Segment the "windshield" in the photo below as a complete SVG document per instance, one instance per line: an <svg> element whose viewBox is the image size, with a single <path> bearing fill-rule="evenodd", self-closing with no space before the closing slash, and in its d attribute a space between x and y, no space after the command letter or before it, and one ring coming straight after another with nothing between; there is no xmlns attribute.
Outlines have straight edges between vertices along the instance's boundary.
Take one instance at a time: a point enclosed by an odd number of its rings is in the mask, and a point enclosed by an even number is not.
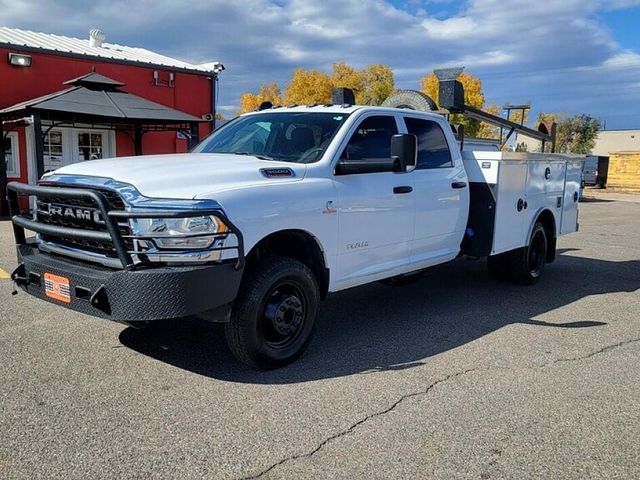
<svg viewBox="0 0 640 480"><path fill-rule="evenodd" d="M296 112L271 112L240 117L215 132L194 148L193 153L229 153L241 155L253 155L263 159L303 163L311 163L317 161L323 154L337 131L349 115L344 113Z"/></svg>

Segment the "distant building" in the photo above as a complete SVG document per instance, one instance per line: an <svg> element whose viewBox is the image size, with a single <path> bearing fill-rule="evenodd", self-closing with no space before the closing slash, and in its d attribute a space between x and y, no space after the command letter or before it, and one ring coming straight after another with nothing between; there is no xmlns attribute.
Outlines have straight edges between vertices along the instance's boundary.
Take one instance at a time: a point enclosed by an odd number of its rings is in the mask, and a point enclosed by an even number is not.
<svg viewBox="0 0 640 480"><path fill-rule="evenodd" d="M600 131L596 139L592 154L598 156L610 156L611 153L618 152L640 152L640 129L629 129L627 130L606 130Z"/></svg>
<svg viewBox="0 0 640 480"><path fill-rule="evenodd" d="M34 183L43 173L71 163L98 158L132 155L182 152L212 130L215 113L215 94L217 75L224 68L217 62L201 65L194 65L141 48L106 43L104 33L94 29L86 39L0 27L0 141L0 154L4 151L5 169L0 161L0 198L4 199L7 180ZM6 215L6 210L0 201L0 215Z"/></svg>

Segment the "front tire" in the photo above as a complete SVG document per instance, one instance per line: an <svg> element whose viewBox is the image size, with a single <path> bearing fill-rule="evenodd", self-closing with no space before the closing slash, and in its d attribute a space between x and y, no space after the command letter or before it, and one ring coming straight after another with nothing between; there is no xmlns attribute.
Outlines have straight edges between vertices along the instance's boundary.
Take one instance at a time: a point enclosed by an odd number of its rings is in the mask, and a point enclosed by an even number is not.
<svg viewBox="0 0 640 480"><path fill-rule="evenodd" d="M228 344L233 354L242 362L252 367L262 369L271 369L280 367L292 362L302 354L310 339L317 315L320 296L317 281L307 266L297 260L285 257L271 256L250 268L246 273L240 288L240 292L234 304L230 320L225 326L225 333Z"/></svg>

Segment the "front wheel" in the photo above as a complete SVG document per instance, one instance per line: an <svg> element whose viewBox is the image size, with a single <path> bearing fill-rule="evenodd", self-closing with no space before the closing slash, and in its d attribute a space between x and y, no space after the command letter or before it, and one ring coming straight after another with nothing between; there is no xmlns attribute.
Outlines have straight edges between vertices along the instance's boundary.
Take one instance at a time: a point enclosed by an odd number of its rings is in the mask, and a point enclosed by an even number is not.
<svg viewBox="0 0 640 480"><path fill-rule="evenodd" d="M230 320L225 327L225 333L228 344L233 354L242 362L255 368L268 369L280 367L292 362L301 355L310 340L318 310L320 294L316 279L308 267L299 261L285 257L273 256L265 259L248 270L241 285L239 294L234 304Z"/></svg>

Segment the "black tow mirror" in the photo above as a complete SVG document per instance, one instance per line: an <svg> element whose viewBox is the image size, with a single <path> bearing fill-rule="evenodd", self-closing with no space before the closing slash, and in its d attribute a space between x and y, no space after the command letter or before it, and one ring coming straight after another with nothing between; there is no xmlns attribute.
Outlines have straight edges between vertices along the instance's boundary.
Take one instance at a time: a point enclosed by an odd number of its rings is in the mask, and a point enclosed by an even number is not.
<svg viewBox="0 0 640 480"><path fill-rule="evenodd" d="M391 137L391 144L390 148L392 160L396 163L397 167L396 171L409 172L416 168L417 160L417 137L412 134L396 134Z"/></svg>

